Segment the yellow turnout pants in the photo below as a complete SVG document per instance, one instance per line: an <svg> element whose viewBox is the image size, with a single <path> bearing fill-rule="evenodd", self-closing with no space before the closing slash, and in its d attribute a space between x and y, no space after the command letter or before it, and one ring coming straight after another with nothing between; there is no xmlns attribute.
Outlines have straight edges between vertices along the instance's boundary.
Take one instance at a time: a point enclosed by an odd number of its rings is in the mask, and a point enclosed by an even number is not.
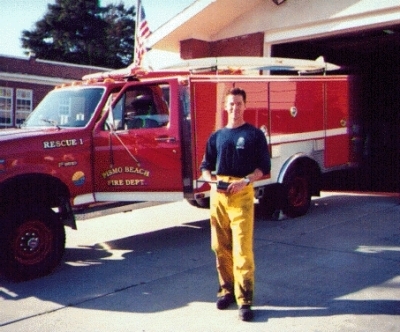
<svg viewBox="0 0 400 332"><path fill-rule="evenodd" d="M211 204L210 208L211 216L211 246L216 255L216 264L220 286L218 296L222 296L228 293L234 293L238 305L252 305L254 286L254 273L255 269L253 249L254 207L254 193L252 185L248 185L238 193L234 194L217 193L215 189L211 191ZM225 181L233 180L233 178L222 177L221 179Z"/></svg>

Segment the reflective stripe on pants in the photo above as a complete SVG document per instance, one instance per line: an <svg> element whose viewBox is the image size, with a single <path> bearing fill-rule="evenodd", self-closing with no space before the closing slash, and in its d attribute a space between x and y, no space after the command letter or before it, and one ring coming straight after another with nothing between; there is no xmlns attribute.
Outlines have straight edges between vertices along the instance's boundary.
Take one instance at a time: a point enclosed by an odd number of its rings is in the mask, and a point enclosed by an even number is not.
<svg viewBox="0 0 400 332"><path fill-rule="evenodd" d="M211 242L212 248L216 255L216 264L220 286L219 296L234 292L236 299L238 305L252 304L254 287L254 274L255 266L254 262L253 245L254 209L254 195L253 186L249 185L238 193L234 194L229 194L219 193L214 190L211 191Z"/></svg>

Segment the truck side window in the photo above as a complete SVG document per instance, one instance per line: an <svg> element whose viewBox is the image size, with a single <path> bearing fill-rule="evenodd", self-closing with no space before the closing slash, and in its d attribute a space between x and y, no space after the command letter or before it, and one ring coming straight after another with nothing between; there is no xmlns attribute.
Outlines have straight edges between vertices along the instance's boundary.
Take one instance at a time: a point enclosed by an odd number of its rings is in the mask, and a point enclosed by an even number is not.
<svg viewBox="0 0 400 332"><path fill-rule="evenodd" d="M115 130L119 130L123 129L123 120L122 122L123 116L123 106L125 98L121 98L115 106L114 105L113 112L113 116L114 126Z"/></svg>
<svg viewBox="0 0 400 332"><path fill-rule="evenodd" d="M153 85L155 86L150 86L132 87L132 89L127 90L124 97L119 101L124 103L124 108L123 129L130 129L155 128L166 126L169 122L169 110L167 102L164 97L165 93L165 86Z"/></svg>

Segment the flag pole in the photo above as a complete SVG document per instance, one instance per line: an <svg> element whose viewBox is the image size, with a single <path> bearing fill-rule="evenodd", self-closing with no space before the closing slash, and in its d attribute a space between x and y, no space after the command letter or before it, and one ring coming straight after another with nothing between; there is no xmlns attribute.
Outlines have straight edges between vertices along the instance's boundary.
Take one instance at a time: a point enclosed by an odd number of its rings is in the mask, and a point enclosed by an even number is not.
<svg viewBox="0 0 400 332"><path fill-rule="evenodd" d="M137 0L136 13L135 30L134 43L134 47L133 62L136 67L138 60L137 58L138 54L137 50L138 44L137 46L138 40L139 21L140 17L140 4L141 0Z"/></svg>

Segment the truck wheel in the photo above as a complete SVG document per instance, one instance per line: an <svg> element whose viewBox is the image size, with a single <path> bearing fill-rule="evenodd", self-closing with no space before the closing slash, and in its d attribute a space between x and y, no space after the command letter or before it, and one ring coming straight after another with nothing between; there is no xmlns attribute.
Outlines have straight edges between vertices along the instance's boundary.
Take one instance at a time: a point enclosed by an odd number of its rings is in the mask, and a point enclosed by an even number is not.
<svg viewBox="0 0 400 332"><path fill-rule="evenodd" d="M310 179L302 168L293 168L288 171L285 177L283 183L285 188L287 200L285 205L283 209L285 214L290 217L296 217L301 216L306 214L310 206L311 201Z"/></svg>
<svg viewBox="0 0 400 332"><path fill-rule="evenodd" d="M30 208L21 212L17 211L8 214L3 217L1 221L1 225L3 232L1 237L0 250L3 260L2 269L6 277L15 281L23 281L36 278L50 273L60 262L64 253L65 241L65 231L62 223L58 220L56 215L51 209L41 208Z"/></svg>
<svg viewBox="0 0 400 332"><path fill-rule="evenodd" d="M187 199L187 201L190 205L195 207L199 207L196 200L194 199Z"/></svg>
<svg viewBox="0 0 400 332"><path fill-rule="evenodd" d="M187 199L187 202L191 205L200 208L209 208L210 206L210 199L208 196L207 198L195 199Z"/></svg>
<svg viewBox="0 0 400 332"><path fill-rule="evenodd" d="M206 209L206 208L210 208L210 199L208 196L207 198L203 198L199 199L196 200L198 207Z"/></svg>
<svg viewBox="0 0 400 332"><path fill-rule="evenodd" d="M270 185L266 187L265 186L263 195L260 199L259 197L259 202L258 207L260 211L263 215L270 218L275 211L278 205L277 191L278 187L277 185Z"/></svg>

